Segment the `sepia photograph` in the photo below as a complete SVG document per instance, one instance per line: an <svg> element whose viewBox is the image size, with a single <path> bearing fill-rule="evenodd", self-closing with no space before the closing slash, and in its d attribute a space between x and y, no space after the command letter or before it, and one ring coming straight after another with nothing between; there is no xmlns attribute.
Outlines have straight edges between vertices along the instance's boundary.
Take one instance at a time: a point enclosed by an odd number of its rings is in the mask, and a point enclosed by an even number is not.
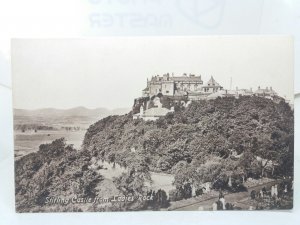
<svg viewBox="0 0 300 225"><path fill-rule="evenodd" d="M294 175L294 53L293 38L289 36L234 36L208 36L118 37L71 39L11 39L11 64L13 100L15 189L15 209L17 213L147 211L208 211L231 210L289 210L293 209Z"/></svg>

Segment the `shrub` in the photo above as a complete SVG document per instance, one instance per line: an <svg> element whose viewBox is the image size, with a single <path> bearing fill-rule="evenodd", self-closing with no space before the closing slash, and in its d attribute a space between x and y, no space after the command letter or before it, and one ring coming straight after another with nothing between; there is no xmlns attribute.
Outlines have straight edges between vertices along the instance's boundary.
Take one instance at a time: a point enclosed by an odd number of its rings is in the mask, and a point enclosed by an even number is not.
<svg viewBox="0 0 300 225"><path fill-rule="evenodd" d="M250 194L251 198L251 199L255 199L256 195L256 191L254 190L252 190Z"/></svg>
<svg viewBox="0 0 300 225"><path fill-rule="evenodd" d="M193 197L192 196L192 188L190 183L186 183L183 188L183 196L185 199Z"/></svg>
<svg viewBox="0 0 300 225"><path fill-rule="evenodd" d="M161 157L158 161L157 163L157 167L161 169L163 171L167 171L172 168L172 166L170 162L169 161L168 157Z"/></svg>
<svg viewBox="0 0 300 225"><path fill-rule="evenodd" d="M88 170L88 166L90 165L86 164L82 166L82 171L87 171Z"/></svg>
<svg viewBox="0 0 300 225"><path fill-rule="evenodd" d="M215 189L219 190L219 189L223 190L227 188L227 182L222 179L218 179L213 183L212 188Z"/></svg>
<svg viewBox="0 0 300 225"><path fill-rule="evenodd" d="M159 189L154 196L153 201L154 205L153 203L154 208L158 208L157 209L161 208L165 208L169 206L169 203L167 195L165 191L160 189Z"/></svg>
<svg viewBox="0 0 300 225"><path fill-rule="evenodd" d="M225 206L226 210L233 210L234 209L234 205L231 203L226 203Z"/></svg>
<svg viewBox="0 0 300 225"><path fill-rule="evenodd" d="M196 196L202 195L204 192L203 193L203 188L199 188L198 190L197 188L195 192Z"/></svg>
<svg viewBox="0 0 300 225"><path fill-rule="evenodd" d="M74 177L77 178L82 177L83 176L83 172L81 171L77 171L74 173Z"/></svg>
<svg viewBox="0 0 300 225"><path fill-rule="evenodd" d="M172 201L178 201L183 199L184 198L183 191L182 189L172 189L174 190L170 190L169 193L169 200Z"/></svg>
<svg viewBox="0 0 300 225"><path fill-rule="evenodd" d="M50 193L46 188L45 190L44 190L37 195L36 200L37 205L42 206L45 204L46 197L48 197Z"/></svg>

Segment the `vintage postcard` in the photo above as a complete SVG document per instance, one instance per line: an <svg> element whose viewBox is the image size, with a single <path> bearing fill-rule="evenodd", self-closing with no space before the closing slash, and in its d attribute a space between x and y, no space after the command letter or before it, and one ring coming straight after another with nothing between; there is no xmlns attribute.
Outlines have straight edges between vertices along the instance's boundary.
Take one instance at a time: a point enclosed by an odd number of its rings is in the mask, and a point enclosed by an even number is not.
<svg viewBox="0 0 300 225"><path fill-rule="evenodd" d="M217 210L272 210L293 209L294 149L294 118L293 81L294 73L293 38L284 36L213 36L209 37L113 37L94 39L12 39L12 65L13 87L15 177L15 212L81 212L183 210L188 211Z"/></svg>

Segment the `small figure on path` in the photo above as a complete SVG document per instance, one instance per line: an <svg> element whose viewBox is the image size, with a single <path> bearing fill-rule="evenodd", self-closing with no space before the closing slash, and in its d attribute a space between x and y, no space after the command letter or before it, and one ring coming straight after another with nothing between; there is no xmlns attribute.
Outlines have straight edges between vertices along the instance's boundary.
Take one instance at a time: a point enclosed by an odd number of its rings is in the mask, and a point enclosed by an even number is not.
<svg viewBox="0 0 300 225"><path fill-rule="evenodd" d="M224 198L224 195L221 189L219 192L219 199Z"/></svg>
<svg viewBox="0 0 300 225"><path fill-rule="evenodd" d="M251 199L255 199L256 195L256 191L254 190L252 190L250 194Z"/></svg>
<svg viewBox="0 0 300 225"><path fill-rule="evenodd" d="M225 210L226 208L225 203L225 199L226 198L222 197L218 200L222 203L222 209Z"/></svg>
<svg viewBox="0 0 300 225"><path fill-rule="evenodd" d="M215 201L212 205L212 209L213 211L217 211L217 203Z"/></svg>
<svg viewBox="0 0 300 225"><path fill-rule="evenodd" d="M263 198L264 196L264 194L262 190L260 190L260 197Z"/></svg>
<svg viewBox="0 0 300 225"><path fill-rule="evenodd" d="M267 191L266 188L266 187L264 187L263 186L262 191L265 196Z"/></svg>
<svg viewBox="0 0 300 225"><path fill-rule="evenodd" d="M228 182L228 186L231 187L232 187L232 182L231 177L230 175Z"/></svg>
<svg viewBox="0 0 300 225"><path fill-rule="evenodd" d="M275 189L273 185L271 188L271 196L272 198L275 194Z"/></svg>
<svg viewBox="0 0 300 225"><path fill-rule="evenodd" d="M274 187L274 194L277 198L278 194L278 187L277 183Z"/></svg>

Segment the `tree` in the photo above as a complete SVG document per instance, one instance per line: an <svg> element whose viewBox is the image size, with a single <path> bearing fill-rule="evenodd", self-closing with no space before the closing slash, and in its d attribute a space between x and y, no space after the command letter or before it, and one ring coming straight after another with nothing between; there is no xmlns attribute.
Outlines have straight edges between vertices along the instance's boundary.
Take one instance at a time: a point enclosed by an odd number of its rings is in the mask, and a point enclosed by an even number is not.
<svg viewBox="0 0 300 225"><path fill-rule="evenodd" d="M153 201L154 209L156 209L165 208L169 206L169 203L167 195L165 191L161 189L160 189L155 193Z"/></svg>
<svg viewBox="0 0 300 225"><path fill-rule="evenodd" d="M119 177L114 179L113 181L118 189L120 190L126 195L130 194L135 195L144 194L146 190L145 187L145 182L149 182L150 183L152 182L151 177L149 170L149 166L144 163L139 163L141 164L138 164L128 168L128 172L124 173L120 176Z"/></svg>
<svg viewBox="0 0 300 225"><path fill-rule="evenodd" d="M169 191L169 200L172 201L178 201L183 199L184 198L183 189L180 187Z"/></svg>
<svg viewBox="0 0 300 225"><path fill-rule="evenodd" d="M185 199L193 197L192 196L192 188L190 183L186 183L185 185L184 183L183 191L184 195L183 193L184 196L183 196Z"/></svg>

